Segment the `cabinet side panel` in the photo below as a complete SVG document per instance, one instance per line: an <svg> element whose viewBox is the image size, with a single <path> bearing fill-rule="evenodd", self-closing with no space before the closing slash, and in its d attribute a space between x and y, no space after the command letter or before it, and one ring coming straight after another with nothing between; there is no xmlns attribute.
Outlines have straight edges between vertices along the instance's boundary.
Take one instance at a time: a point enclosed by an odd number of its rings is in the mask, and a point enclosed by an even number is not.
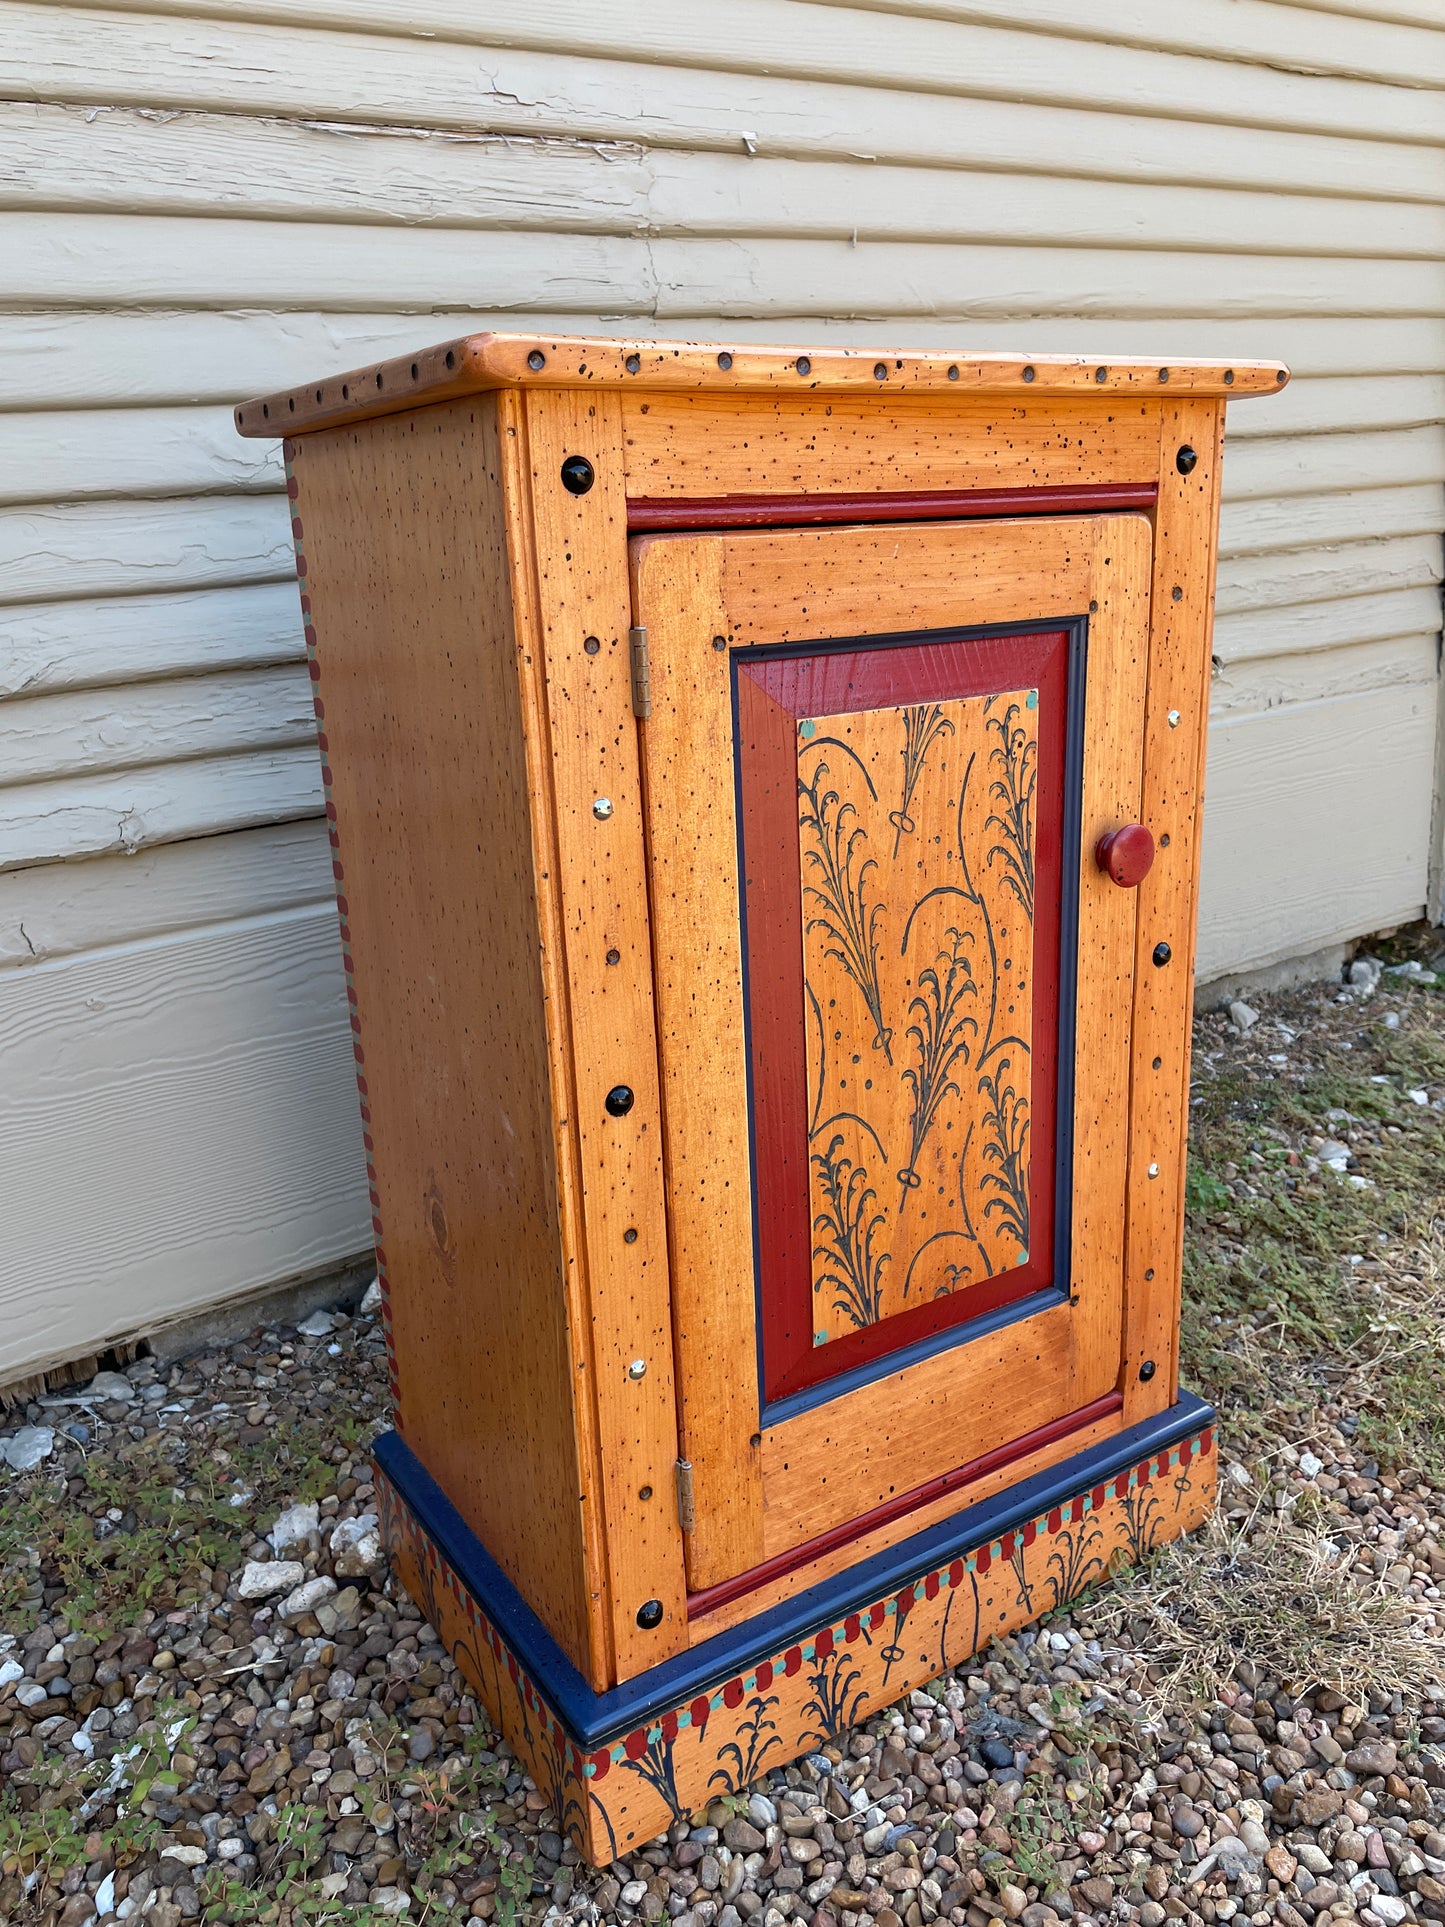
<svg viewBox="0 0 1445 1927"><path fill-rule="evenodd" d="M496 398L477 398L310 437L290 447L297 545L321 735L379 1262L386 1288L397 1429L576 1664L589 1671L583 1537L549 1093L548 1050L526 761L501 501Z"/></svg>

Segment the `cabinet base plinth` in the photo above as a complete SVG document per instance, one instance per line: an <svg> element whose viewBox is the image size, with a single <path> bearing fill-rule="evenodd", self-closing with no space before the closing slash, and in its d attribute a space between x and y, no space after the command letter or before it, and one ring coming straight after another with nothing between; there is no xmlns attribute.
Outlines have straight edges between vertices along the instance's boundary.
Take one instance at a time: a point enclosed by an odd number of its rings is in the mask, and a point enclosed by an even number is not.
<svg viewBox="0 0 1445 1927"><path fill-rule="evenodd" d="M1057 1608L1103 1576L1203 1521L1214 1495L1213 1411L1184 1394L1172 1408L885 1551L601 1694L590 1688L400 1438L389 1433L376 1445L377 1485L384 1540L399 1576L586 1858L600 1866L774 1766L845 1740L852 1725L966 1659L988 1641Z"/></svg>

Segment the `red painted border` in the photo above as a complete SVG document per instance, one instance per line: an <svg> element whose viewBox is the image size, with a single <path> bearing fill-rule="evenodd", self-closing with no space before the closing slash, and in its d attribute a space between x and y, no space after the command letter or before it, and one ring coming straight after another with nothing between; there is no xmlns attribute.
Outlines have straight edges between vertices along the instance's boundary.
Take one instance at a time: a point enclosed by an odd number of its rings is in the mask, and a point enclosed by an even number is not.
<svg viewBox="0 0 1445 1927"><path fill-rule="evenodd" d="M735 689L745 915L757 1273L765 1404L808 1388L1053 1285L1062 859L1068 717L1070 631L1061 629L1010 635L939 635L937 639L759 658L751 651L737 659ZM796 718L994 693L1019 686L1039 690L1032 1094L1031 1233L1029 1264L943 1298L925 1302L821 1347L814 1347L801 881L797 820Z"/></svg>
<svg viewBox="0 0 1445 1927"><path fill-rule="evenodd" d="M632 498L627 503L628 533L876 521L974 519L1020 514L1114 512L1154 508L1158 499L1156 483L1006 489L795 495L739 495L709 498Z"/></svg>
<svg viewBox="0 0 1445 1927"><path fill-rule="evenodd" d="M856 1519L844 1523L752 1569L688 1596L687 1613L692 1622L848 1543L885 1526L932 1501L968 1485L1123 1409L1123 1396L1116 1390L1077 1411L1054 1421L888 1501Z"/></svg>

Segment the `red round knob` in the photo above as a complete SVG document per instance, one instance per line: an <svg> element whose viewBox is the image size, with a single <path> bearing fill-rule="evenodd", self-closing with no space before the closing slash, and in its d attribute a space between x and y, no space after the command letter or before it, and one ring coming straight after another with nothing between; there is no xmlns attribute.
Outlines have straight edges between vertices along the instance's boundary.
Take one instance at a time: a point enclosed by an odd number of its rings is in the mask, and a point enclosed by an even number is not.
<svg viewBox="0 0 1445 1927"><path fill-rule="evenodd" d="M1103 835L1096 844L1095 855L1098 867L1107 873L1113 882L1122 887L1131 888L1139 886L1152 866L1155 849L1154 840L1148 828L1138 823L1131 823Z"/></svg>

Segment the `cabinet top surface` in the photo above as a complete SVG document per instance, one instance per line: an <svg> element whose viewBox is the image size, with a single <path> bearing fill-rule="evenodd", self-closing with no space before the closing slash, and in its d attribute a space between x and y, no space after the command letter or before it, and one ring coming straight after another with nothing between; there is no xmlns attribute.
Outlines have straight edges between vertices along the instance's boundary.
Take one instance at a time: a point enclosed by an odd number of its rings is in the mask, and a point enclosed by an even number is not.
<svg viewBox="0 0 1445 1927"><path fill-rule="evenodd" d="M915 395L938 400L963 396L1120 395L1167 397L1171 390L1221 399L1275 392L1288 381L1288 370L1276 363L1190 360L1107 362L1084 356L943 353L832 347L823 348L527 334L478 333L245 402L233 411L240 435L261 438L307 432L503 387L593 388L774 396L781 394Z"/></svg>

